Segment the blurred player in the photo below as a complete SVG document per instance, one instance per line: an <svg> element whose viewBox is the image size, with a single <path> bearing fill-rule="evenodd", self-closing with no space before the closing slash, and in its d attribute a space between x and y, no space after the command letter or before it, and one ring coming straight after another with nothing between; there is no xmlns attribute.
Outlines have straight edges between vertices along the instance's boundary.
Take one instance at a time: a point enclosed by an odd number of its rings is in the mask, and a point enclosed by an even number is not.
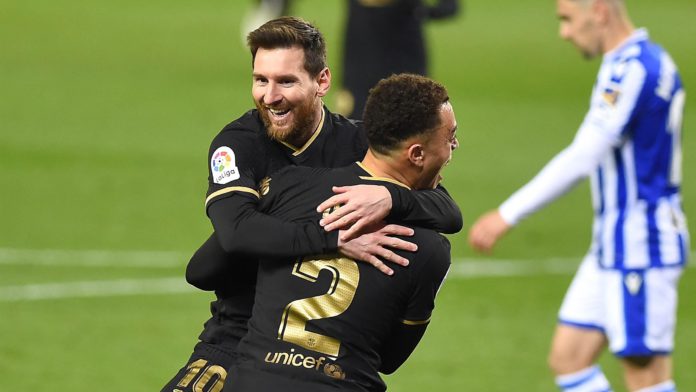
<svg viewBox="0 0 696 392"><path fill-rule="evenodd" d="M347 18L344 37L343 66L343 90L339 94L337 102L337 110L351 118L362 118L362 114L369 90L381 79L393 74L405 72L428 75L426 38L424 32L424 25L427 21L452 17L459 11L459 0L440 0L434 1L412 0L349 0Z"/></svg>
<svg viewBox="0 0 696 392"><path fill-rule="evenodd" d="M336 254L279 259L261 259L260 264L255 303L248 334L239 345L237 358L223 391L384 391L386 387L377 372L392 373L407 359L426 330L434 305L434 299L450 265L449 243L444 237L431 230L416 228L414 236L408 238L419 246L419 252L403 254L410 262L408 268L400 268L397 274L388 278L370 266ZM321 215L314 207L331 194L334 185L394 183L412 189L433 189L440 181L440 171L450 160L457 145L455 117L445 87L422 76L403 74L384 79L372 90L365 114L365 122L370 148L363 161L341 169L319 169L296 167L284 169L271 176L266 196L261 199L260 210L283 219L295 221L317 220Z"/></svg>
<svg viewBox="0 0 696 392"><path fill-rule="evenodd" d="M245 46L247 43L247 37L250 32L256 29L268 21L288 14L290 2L289 0L256 0L253 6L243 17L240 25L242 42Z"/></svg>
<svg viewBox="0 0 696 392"><path fill-rule="evenodd" d="M337 231L327 232L316 222L286 222L257 211L258 197L257 186L272 173L286 166L341 167L362 159L368 146L362 125L330 113L321 101L330 87L331 75L327 65L324 38L317 29L300 18L285 17L270 21L248 35L253 60L252 93L257 107L226 126L212 142L209 153L209 185L205 209L216 231L194 256L187 269L187 280L199 288L216 291L217 300L211 304L212 317L208 320L189 361L162 391L220 390L239 340L245 334L253 303L258 256L298 256L338 251L357 260L370 261L384 272L391 271L378 257L397 263L407 261L387 247L415 250L414 245L386 235L412 233L411 229L390 225L350 240L360 233L339 236ZM456 205L443 189L413 192L393 184L348 190L344 194L358 200L347 203L340 218L353 217L343 222L359 227L382 220L391 208L391 215L449 233L461 229L461 215Z"/></svg>
<svg viewBox="0 0 696 392"><path fill-rule="evenodd" d="M687 258L688 235L680 197L681 171L681 125L685 94L676 66L668 54L661 47L650 41L646 29L635 29L621 0L557 0L561 37L572 42L587 59L604 55L592 95L590 108L572 143L552 160L535 178L505 201L498 209L483 216L471 228L469 240L474 249L489 251L500 237L521 220L563 194L585 177L590 176L595 219L592 244L567 293L559 313L559 321L553 340L549 360L558 385L564 391L610 391L609 383L595 362L606 345L622 363L626 386L631 391L664 392L677 390L672 379L672 353L676 320L677 284Z"/></svg>

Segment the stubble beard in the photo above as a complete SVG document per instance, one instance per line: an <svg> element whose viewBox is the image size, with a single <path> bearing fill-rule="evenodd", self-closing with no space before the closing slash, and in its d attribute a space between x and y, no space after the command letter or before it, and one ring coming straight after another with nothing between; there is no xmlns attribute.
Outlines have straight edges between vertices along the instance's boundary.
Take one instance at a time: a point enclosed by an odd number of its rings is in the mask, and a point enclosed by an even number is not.
<svg viewBox="0 0 696 392"><path fill-rule="evenodd" d="M292 123L286 125L276 126L270 116L266 107L260 103L256 102L257 109L266 128L267 135L273 140L290 144L296 147L300 147L307 141L314 131L313 127L317 117L314 99L309 99L291 109L292 113Z"/></svg>

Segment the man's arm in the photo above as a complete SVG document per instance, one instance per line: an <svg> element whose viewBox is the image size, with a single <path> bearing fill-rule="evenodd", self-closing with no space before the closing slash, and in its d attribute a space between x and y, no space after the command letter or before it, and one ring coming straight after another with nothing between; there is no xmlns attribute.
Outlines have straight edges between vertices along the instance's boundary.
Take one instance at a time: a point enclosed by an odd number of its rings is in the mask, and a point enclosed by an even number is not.
<svg viewBox="0 0 696 392"><path fill-rule="evenodd" d="M258 202L252 194L238 193L217 201L207 209L216 232L196 251L187 265L186 276L188 282L194 286L203 290L215 290L223 285L233 259L269 257L297 257L305 255L339 252L349 257L366 262L388 275L393 274L393 270L387 266L383 260L407 266L408 260L394 253L391 249L400 249L414 252L417 248L414 244L392 237L397 235L406 236L412 235L412 229L396 225L383 225L370 232L349 241L338 241L339 231L327 233L315 222L294 223L270 216L256 210Z"/></svg>
<svg viewBox="0 0 696 392"><path fill-rule="evenodd" d="M395 184L383 185L359 185L334 188L335 195L320 204L317 209L322 211L337 205L342 206L320 221L326 231L332 231L338 229L346 229L346 232L341 234L341 240L347 240L353 238L366 228L386 218L405 224L427 228L444 233L455 233L461 230L463 222L462 216L458 206L443 187L439 186L435 189L413 191Z"/></svg>
<svg viewBox="0 0 696 392"><path fill-rule="evenodd" d="M450 266L450 244L446 238L431 231L431 235L425 236L426 242L420 243L422 250L415 256L419 259L414 264L414 269L410 269L411 278L410 297L405 310L404 317L391 331L388 338L380 348L379 352L381 359L380 372L388 374L393 373L412 353L427 329L435 304L435 299L444 281Z"/></svg>
<svg viewBox="0 0 696 392"><path fill-rule="evenodd" d="M419 325L411 325L401 324L394 328L390 334L389 338L380 349L381 364L379 370L381 373L390 374L396 371L408 358L420 341L426 330L428 323Z"/></svg>
<svg viewBox="0 0 696 392"><path fill-rule="evenodd" d="M528 183L513 194L497 209L484 214L472 227L469 233L469 244L477 251L490 252L498 240L517 223L567 192L599 166L603 159L610 156L613 148L620 145L631 136L624 133L630 128L626 126L634 114L641 111L635 109L639 103L639 98L645 82L646 72L643 66L636 59L623 63L617 63L612 71L614 76L604 84L596 86L596 90L605 93L598 97L594 97L590 108L572 143L555 157Z"/></svg>
<svg viewBox="0 0 696 392"><path fill-rule="evenodd" d="M393 184L385 185L390 192L393 205L389 218L401 222L431 229L442 233L453 234L459 232L463 226L463 219L459 207L442 185L434 189L411 191Z"/></svg>
<svg viewBox="0 0 696 392"><path fill-rule="evenodd" d="M610 153L614 140L598 129L590 125L586 125L581 128L572 144L562 151L547 164L532 180L513 194L496 210L490 211L478 219L472 226L469 233L469 244L476 250L482 252L490 252L500 238L521 220L553 201L571 189L581 180L587 177L591 172L597 168L602 158Z"/></svg>
<svg viewBox="0 0 696 392"><path fill-rule="evenodd" d="M326 233L314 222L289 222L257 211L258 200L251 195L240 193L217 201L209 206L207 212L216 232L218 240L223 250L228 253L253 255L259 257L295 257L303 255L328 253L336 250L337 242L337 233Z"/></svg>

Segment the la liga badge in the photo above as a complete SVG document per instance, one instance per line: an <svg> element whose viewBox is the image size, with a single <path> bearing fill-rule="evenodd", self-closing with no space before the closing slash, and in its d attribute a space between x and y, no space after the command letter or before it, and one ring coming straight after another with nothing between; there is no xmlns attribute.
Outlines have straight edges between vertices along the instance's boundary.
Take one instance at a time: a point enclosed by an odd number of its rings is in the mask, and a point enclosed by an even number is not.
<svg viewBox="0 0 696 392"><path fill-rule="evenodd" d="M216 149L212 155L211 162L211 171L213 182L217 184L226 184L232 181L240 178L239 170L236 165L235 155L231 148L224 146Z"/></svg>

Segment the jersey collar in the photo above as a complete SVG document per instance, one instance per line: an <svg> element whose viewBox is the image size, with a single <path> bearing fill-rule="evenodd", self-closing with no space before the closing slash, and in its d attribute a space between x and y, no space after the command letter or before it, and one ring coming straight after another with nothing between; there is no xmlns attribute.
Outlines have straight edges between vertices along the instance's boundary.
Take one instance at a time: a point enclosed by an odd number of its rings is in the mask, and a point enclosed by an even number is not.
<svg viewBox="0 0 696 392"><path fill-rule="evenodd" d="M370 175L366 176L360 176L360 179L372 181L376 181L387 182L392 183L410 190L411 188L405 184L397 180L390 178L377 176L373 173L360 162L356 162L356 165L366 173Z"/></svg>
<svg viewBox="0 0 696 392"><path fill-rule="evenodd" d="M614 57L623 51L631 45L635 44L639 42L645 41L649 39L649 34L646 28L639 28L634 30L632 34L622 42L615 48L608 52L604 54L604 59L610 59Z"/></svg>
<svg viewBox="0 0 696 392"><path fill-rule="evenodd" d="M293 150L292 156L298 156L304 152L316 139L322 131L326 115L326 108L322 106L321 118L319 123L317 127L308 141L299 149L295 147L288 143L280 141L282 144L289 148Z"/></svg>

